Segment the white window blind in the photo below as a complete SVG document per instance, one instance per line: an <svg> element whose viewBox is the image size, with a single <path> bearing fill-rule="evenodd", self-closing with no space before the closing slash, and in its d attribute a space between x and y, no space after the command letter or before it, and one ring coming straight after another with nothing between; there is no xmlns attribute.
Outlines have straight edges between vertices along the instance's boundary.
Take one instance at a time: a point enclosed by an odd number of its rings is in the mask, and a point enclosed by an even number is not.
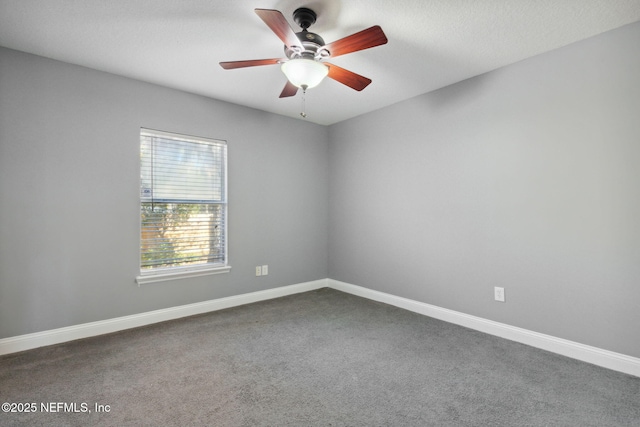
<svg viewBox="0 0 640 427"><path fill-rule="evenodd" d="M141 129L140 140L141 170L140 188L141 224L141 253L140 262L141 274L165 273L181 269L208 268L227 265L226 218L227 207L226 196L226 181L227 147L225 141L187 136L146 129Z"/></svg>

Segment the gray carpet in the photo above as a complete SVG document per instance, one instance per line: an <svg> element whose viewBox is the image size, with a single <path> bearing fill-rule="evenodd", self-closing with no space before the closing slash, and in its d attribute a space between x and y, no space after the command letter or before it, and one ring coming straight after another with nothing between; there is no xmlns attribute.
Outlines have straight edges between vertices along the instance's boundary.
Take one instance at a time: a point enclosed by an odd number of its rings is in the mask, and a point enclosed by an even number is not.
<svg viewBox="0 0 640 427"><path fill-rule="evenodd" d="M179 320L0 357L0 402L37 403L36 413L0 413L0 426L108 425L113 426L582 426L640 426L640 378L608 370L330 289L323 289ZM95 404L109 405L110 412L95 412ZM43 413L41 404L59 411Z"/></svg>

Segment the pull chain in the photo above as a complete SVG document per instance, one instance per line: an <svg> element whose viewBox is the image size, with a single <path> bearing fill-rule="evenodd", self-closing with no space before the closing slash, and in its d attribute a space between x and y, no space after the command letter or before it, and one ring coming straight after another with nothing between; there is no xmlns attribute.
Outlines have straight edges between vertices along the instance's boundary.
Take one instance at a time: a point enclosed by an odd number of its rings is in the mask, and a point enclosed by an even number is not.
<svg viewBox="0 0 640 427"><path fill-rule="evenodd" d="M307 116L306 111L305 113L306 107L306 102L305 98L306 92L306 87L303 86L302 89L303 89L302 100L302 106L300 115L304 118L308 117Z"/></svg>

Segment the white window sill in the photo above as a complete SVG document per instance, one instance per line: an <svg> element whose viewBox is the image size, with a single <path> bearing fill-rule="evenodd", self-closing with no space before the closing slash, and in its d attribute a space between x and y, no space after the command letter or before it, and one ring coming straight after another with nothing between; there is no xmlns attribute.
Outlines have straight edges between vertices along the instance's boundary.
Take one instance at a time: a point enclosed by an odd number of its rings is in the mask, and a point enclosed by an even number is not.
<svg viewBox="0 0 640 427"><path fill-rule="evenodd" d="M227 273L231 270L231 266L219 266L217 267L213 267L194 269L172 269L155 271L142 273L136 277L136 283L140 285L157 282L165 281L216 274Z"/></svg>

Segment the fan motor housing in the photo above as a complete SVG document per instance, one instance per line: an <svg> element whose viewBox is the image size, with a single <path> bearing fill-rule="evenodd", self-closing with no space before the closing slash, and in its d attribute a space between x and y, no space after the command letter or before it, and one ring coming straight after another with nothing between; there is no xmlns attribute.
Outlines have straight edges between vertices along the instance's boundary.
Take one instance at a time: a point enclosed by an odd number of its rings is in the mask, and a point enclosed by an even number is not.
<svg viewBox="0 0 640 427"><path fill-rule="evenodd" d="M285 44L284 50L287 58L292 59L299 56L316 58L315 57L328 57L328 51L322 47L325 45L323 38L317 34L305 30L296 34L304 49L302 52L288 48Z"/></svg>
<svg viewBox="0 0 640 427"><path fill-rule="evenodd" d="M321 47L325 45L323 38L317 34L304 30L304 31L296 33L296 35L303 44L303 46L306 44L313 45Z"/></svg>
<svg viewBox="0 0 640 427"><path fill-rule="evenodd" d="M295 33L300 41L304 50L299 52L297 49L291 49L286 46L284 48L287 58L292 59L298 57L304 57L312 59L319 59L328 57L329 53L326 49L322 49L325 43L322 37L315 33L306 30L316 22L317 16L315 12L311 9L302 7L295 10L293 14L294 21L302 28L301 32Z"/></svg>

